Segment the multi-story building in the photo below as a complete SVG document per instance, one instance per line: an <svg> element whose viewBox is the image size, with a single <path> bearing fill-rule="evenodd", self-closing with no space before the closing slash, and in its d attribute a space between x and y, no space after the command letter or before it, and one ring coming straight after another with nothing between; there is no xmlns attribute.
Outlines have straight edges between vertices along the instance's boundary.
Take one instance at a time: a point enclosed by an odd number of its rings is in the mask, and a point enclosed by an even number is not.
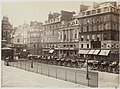
<svg viewBox="0 0 120 89"><path fill-rule="evenodd" d="M68 56L72 55L76 55L78 52L78 48L79 38L78 40L79 36L79 29L78 18L77 20L76 16L73 16L70 21L64 22L66 21L62 21L62 23L60 27L59 28L59 51L60 51L59 55L62 54L66 54Z"/></svg>
<svg viewBox="0 0 120 89"><path fill-rule="evenodd" d="M42 39L41 37L42 33L42 28L43 30L42 26L43 28L43 23L35 21L31 21L30 24L30 28L27 33L28 39L27 38L28 42L28 46L27 44L28 50L29 50L31 54L36 55L40 55L42 52L42 43L41 45Z"/></svg>
<svg viewBox="0 0 120 89"><path fill-rule="evenodd" d="M30 28L29 24L25 24L25 23L21 26L16 27L15 26L14 31L12 35L12 43L13 43L15 48L16 48L17 51L21 51L25 49L27 49L27 32Z"/></svg>
<svg viewBox="0 0 120 89"><path fill-rule="evenodd" d="M79 31L79 52L81 55L81 57L85 55L86 54L88 54L90 58L94 59L105 59L114 60L118 60L119 56L119 13L117 7L117 3L115 2L108 2L104 3L100 3L95 6L92 7L94 8L86 8L85 10L81 11L79 15L77 17L80 26Z"/></svg>
<svg viewBox="0 0 120 89"><path fill-rule="evenodd" d="M73 12L63 11L62 9L61 13L55 13L51 14L51 12L48 16L48 19L43 26L43 41L42 39L43 43L43 46L42 44L43 49L43 53L48 53L48 52L51 48L53 51L51 51L49 52L52 53L54 51L54 52L57 56L59 53L57 47L58 49L59 39L59 26L60 26L62 21L66 21L65 22L69 21L72 16L73 16Z"/></svg>
<svg viewBox="0 0 120 89"><path fill-rule="evenodd" d="M9 18L5 16L3 16L2 25L2 47L9 46L11 43L11 38L10 40L11 33L13 29L13 27L11 23L9 22Z"/></svg>

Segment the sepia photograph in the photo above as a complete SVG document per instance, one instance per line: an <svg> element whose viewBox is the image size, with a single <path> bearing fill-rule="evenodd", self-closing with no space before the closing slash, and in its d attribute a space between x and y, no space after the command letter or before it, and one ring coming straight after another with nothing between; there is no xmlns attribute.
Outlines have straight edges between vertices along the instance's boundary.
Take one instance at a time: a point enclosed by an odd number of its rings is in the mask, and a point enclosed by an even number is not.
<svg viewBox="0 0 120 89"><path fill-rule="evenodd" d="M120 28L120 4L119 0L60 0L44 0L46 1L38 0L10 0L12 1L6 0L2 0L1 3L1 48L1 88L16 88L14 87L20 88L24 87L33 88L84 88L107 88L107 87L116 89L120 87L119 82L119 70L120 66L119 59L119 50L120 44L119 40L120 36L119 34Z"/></svg>

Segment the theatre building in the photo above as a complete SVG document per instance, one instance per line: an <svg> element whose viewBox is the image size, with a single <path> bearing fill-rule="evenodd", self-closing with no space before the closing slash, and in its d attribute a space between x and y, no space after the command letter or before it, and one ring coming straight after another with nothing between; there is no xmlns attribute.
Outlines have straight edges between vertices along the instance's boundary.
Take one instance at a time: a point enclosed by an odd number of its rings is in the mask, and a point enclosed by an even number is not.
<svg viewBox="0 0 120 89"><path fill-rule="evenodd" d="M73 12L70 12L61 10L61 12L59 13L49 13L48 16L48 20L46 20L44 26L43 24L43 29L42 44L42 53L45 54L50 54L48 53L52 54L50 53L54 54L53 53L56 55L59 55L59 50L58 52L59 48L58 50L59 43L59 39L58 41L59 37L59 26L60 26L62 21L66 21L66 22L70 20L70 19L73 15Z"/></svg>
<svg viewBox="0 0 120 89"><path fill-rule="evenodd" d="M114 3L105 2L107 3L100 3L96 6L94 6L91 8L87 8L81 11L77 18L79 21L80 26L79 33L79 51L78 53L80 54L81 58L86 58L86 54L87 55L89 59L104 60L114 60L114 61L119 59L119 14L117 6L117 4L113 2Z"/></svg>
<svg viewBox="0 0 120 89"><path fill-rule="evenodd" d="M59 28L59 55L62 54L66 54L68 58L69 57L71 56L69 55L76 55L78 53L78 49L79 39L78 41L79 33L78 35L79 31L78 33L79 29L79 26L78 21L75 16L73 16L70 21L66 22L64 20Z"/></svg>

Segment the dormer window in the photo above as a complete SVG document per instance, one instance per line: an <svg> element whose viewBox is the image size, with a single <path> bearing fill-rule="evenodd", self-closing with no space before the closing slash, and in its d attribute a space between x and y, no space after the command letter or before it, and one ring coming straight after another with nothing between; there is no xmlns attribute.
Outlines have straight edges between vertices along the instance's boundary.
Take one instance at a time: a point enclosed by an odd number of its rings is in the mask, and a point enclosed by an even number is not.
<svg viewBox="0 0 120 89"><path fill-rule="evenodd" d="M83 12L82 15L85 15L85 12Z"/></svg>
<svg viewBox="0 0 120 89"><path fill-rule="evenodd" d="M101 9L97 9L97 13L100 13L101 11Z"/></svg>
<svg viewBox="0 0 120 89"><path fill-rule="evenodd" d="M105 12L109 11L109 9L110 8L106 7L104 9Z"/></svg>
<svg viewBox="0 0 120 89"><path fill-rule="evenodd" d="M57 18L57 21L59 21L59 18Z"/></svg>
<svg viewBox="0 0 120 89"><path fill-rule="evenodd" d="M87 10L86 15L90 15L90 11L88 11Z"/></svg>
<svg viewBox="0 0 120 89"><path fill-rule="evenodd" d="M95 14L97 12L94 10L92 10L92 14Z"/></svg>

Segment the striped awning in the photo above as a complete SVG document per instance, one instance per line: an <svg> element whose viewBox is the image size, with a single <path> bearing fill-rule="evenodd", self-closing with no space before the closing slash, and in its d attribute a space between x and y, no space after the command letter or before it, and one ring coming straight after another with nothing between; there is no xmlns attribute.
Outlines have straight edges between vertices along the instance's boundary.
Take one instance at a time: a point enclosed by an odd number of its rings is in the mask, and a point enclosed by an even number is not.
<svg viewBox="0 0 120 89"><path fill-rule="evenodd" d="M99 55L108 56L108 55L110 51L111 50L101 50L101 53L100 51Z"/></svg>
<svg viewBox="0 0 120 89"><path fill-rule="evenodd" d="M79 50L79 52L77 53L82 54L88 54L89 50Z"/></svg>
<svg viewBox="0 0 120 89"><path fill-rule="evenodd" d="M95 55L99 55L97 54L101 51L99 50L95 50L93 54Z"/></svg>
<svg viewBox="0 0 120 89"><path fill-rule="evenodd" d="M93 54L95 50L90 50L88 54Z"/></svg>

